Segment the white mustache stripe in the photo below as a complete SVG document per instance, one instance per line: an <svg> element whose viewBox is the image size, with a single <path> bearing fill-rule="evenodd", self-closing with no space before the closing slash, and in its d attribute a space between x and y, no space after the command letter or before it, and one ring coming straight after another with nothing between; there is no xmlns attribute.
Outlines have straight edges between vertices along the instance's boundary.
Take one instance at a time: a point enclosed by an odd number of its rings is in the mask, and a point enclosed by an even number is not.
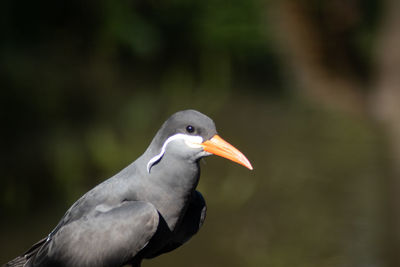
<svg viewBox="0 0 400 267"><path fill-rule="evenodd" d="M164 143L162 147L161 152L157 155L150 159L147 165L147 170L149 174L152 166L162 158L165 152L167 145L171 142L177 140L184 140L186 144L189 147L193 148L197 148L202 147L199 145L203 142L203 138L200 136L193 136L180 133L169 137Z"/></svg>

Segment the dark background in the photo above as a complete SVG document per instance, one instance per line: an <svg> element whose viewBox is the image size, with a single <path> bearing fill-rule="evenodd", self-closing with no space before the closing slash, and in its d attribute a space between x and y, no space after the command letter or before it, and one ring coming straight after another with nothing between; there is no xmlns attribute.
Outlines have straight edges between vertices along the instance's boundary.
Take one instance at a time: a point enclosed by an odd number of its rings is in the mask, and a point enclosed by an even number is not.
<svg viewBox="0 0 400 267"><path fill-rule="evenodd" d="M153 260L144 262L144 266L264 266L279 267L400 266L400 210L400 19L400 2L393 0L272 1L250 0L245 1L191 0L144 1L5 1L0 4L1 169L0 204L0 264L10 260L49 233L71 204L89 189L117 172L138 157L146 148L163 121L176 111L188 108L197 109L213 118L221 136L241 150L254 165L253 172L216 156L202 162L202 175L199 187L208 202L208 217L201 232L182 248Z"/></svg>

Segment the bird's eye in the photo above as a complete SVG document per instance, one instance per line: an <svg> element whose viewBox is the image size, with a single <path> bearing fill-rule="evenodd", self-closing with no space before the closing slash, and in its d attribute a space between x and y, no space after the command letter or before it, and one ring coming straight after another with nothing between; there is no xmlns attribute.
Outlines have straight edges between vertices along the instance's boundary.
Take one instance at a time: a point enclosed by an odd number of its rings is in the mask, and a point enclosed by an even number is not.
<svg viewBox="0 0 400 267"><path fill-rule="evenodd" d="M193 133L195 130L195 128L193 126L189 125L186 127L186 131L189 133Z"/></svg>

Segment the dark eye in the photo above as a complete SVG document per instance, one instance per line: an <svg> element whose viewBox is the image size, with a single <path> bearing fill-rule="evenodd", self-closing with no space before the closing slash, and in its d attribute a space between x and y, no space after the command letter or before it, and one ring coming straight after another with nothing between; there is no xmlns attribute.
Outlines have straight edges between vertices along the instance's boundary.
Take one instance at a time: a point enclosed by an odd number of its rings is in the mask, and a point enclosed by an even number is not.
<svg viewBox="0 0 400 267"><path fill-rule="evenodd" d="M195 130L195 128L193 126L189 125L186 127L186 131L189 133L193 133Z"/></svg>

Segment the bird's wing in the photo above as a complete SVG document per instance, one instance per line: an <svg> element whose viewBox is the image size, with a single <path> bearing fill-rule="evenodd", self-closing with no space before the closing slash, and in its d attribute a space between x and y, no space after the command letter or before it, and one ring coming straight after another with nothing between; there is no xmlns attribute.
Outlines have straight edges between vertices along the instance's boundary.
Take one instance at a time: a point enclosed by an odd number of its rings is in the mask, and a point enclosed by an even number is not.
<svg viewBox="0 0 400 267"><path fill-rule="evenodd" d="M61 219L57 225L49 235L50 238L57 233L59 229L68 224L80 219L85 216L92 211L98 206L102 205L114 206L121 202L121 199L116 199L115 202L110 202L109 194L104 194L104 192L108 192L112 189L106 187L112 184L110 178L89 191L76 201L66 212Z"/></svg>
<svg viewBox="0 0 400 267"><path fill-rule="evenodd" d="M126 201L117 206L107 210L103 207L96 210L74 221L59 228L57 232L42 247L34 257L30 261L31 266L121 266L134 258L139 251L144 248L156 231L158 226L159 218L158 212L154 206L148 202L136 201Z"/></svg>
<svg viewBox="0 0 400 267"><path fill-rule="evenodd" d="M32 246L32 247L23 254L12 260L1 266L6 267L24 267L32 255L35 255L42 245L46 242L46 238L43 238Z"/></svg>
<svg viewBox="0 0 400 267"><path fill-rule="evenodd" d="M148 257L152 258L161 254L169 252L179 247L188 241L191 237L197 233L203 224L206 216L206 209L207 211L206 203L201 193L197 191L195 191L191 200L190 201L184 216L181 223L174 233L169 243L162 248L162 249L151 255Z"/></svg>

